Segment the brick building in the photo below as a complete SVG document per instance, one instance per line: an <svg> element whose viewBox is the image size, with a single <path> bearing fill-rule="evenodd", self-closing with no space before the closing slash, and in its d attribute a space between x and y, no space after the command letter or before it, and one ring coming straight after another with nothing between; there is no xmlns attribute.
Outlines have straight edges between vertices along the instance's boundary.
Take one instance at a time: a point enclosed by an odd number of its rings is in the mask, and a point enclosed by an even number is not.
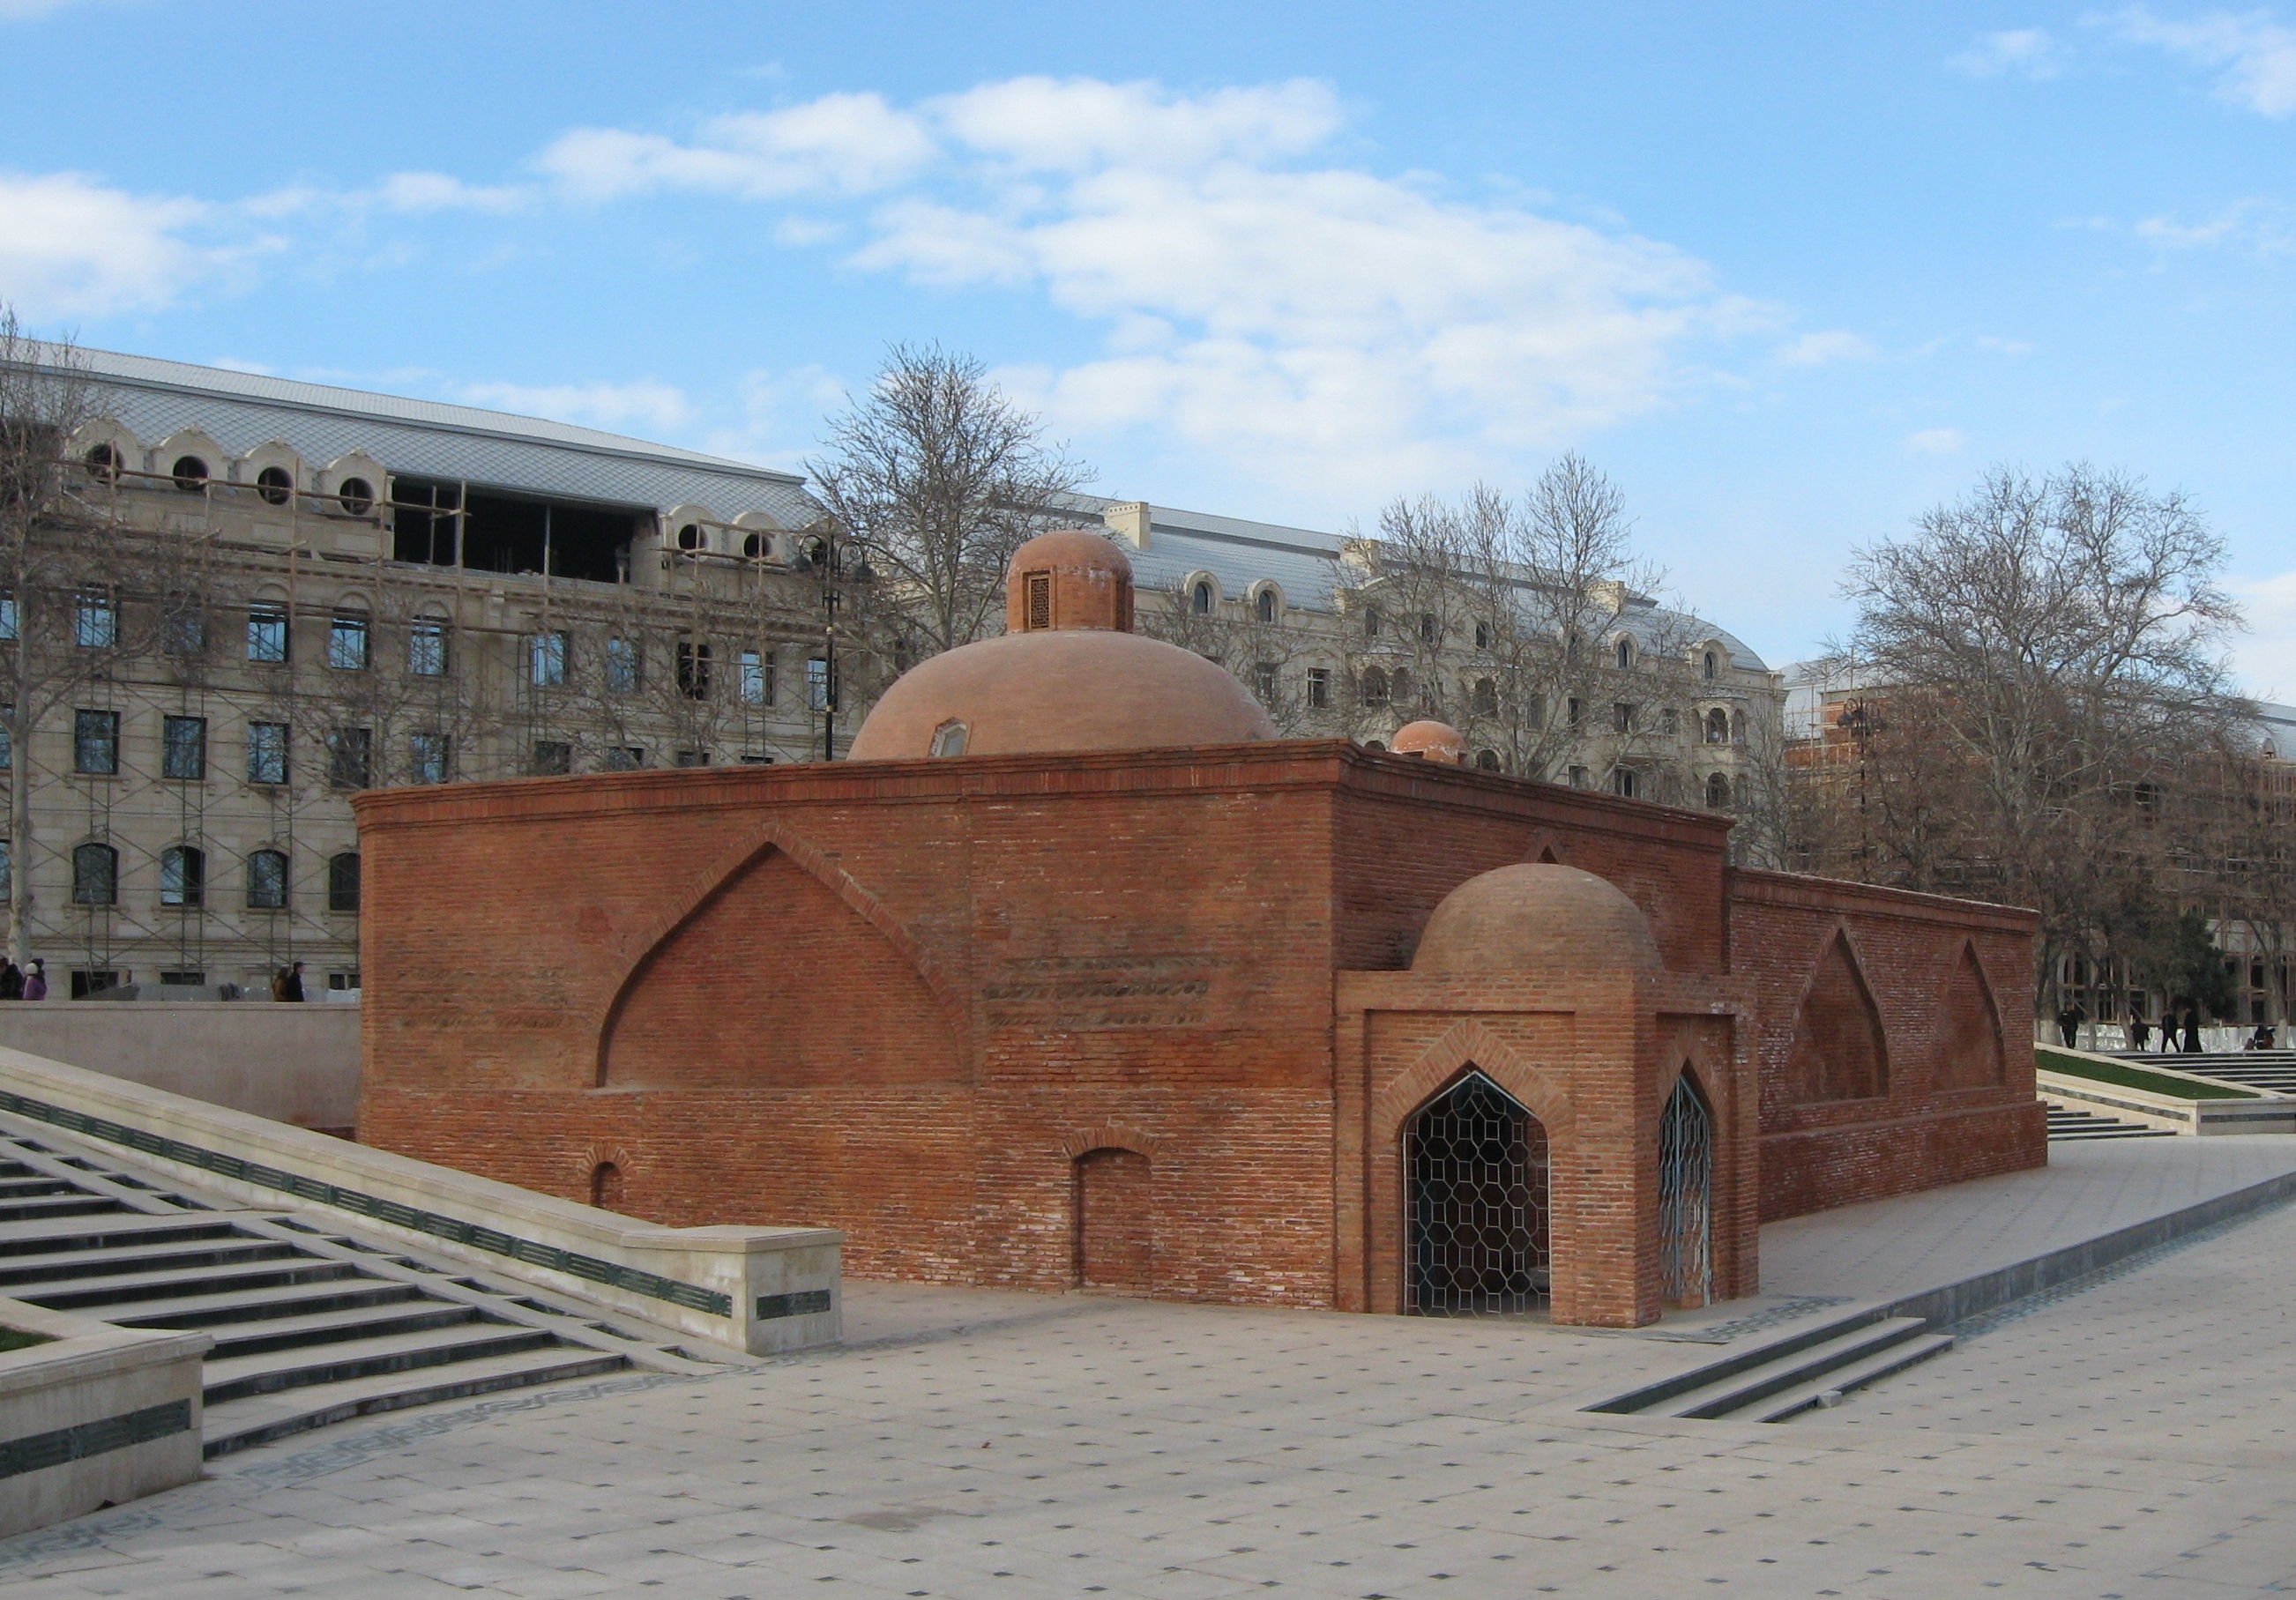
<svg viewBox="0 0 2296 1600"><path fill-rule="evenodd" d="M928 661L885 694L845 761L374 792L357 800L367 874L363 1140L674 1224L800 1220L844 1228L855 1274L1057 1290L1082 1283L1185 1298L1444 1313L1547 1309L1557 1321L1636 1326L1677 1306L1753 1292L1759 1220L2042 1163L2045 1132L2021 1030L2005 1036L1995 995L2017 993L2030 959L2030 916L2012 910L1736 868L1726 861L1727 819L1332 740L1283 741L1234 678L1175 646L1130 634L1130 569L1106 539L1071 532L1031 542L1015 561L1008 635Z"/></svg>

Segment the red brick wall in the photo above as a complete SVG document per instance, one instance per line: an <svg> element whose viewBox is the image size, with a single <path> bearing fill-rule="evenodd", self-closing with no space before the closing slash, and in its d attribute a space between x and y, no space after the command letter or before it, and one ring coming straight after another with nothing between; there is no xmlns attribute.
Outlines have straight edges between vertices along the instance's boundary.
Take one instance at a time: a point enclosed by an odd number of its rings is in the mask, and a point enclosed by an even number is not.
<svg viewBox="0 0 2296 1600"><path fill-rule="evenodd" d="M1770 1220L1949 1182L2046 1164L2046 1113L2037 1105L2023 998L2030 981L2033 915L2019 910L1788 874L1739 870L1730 874L1728 917L1732 973L1751 982L1762 1019L1762 1218ZM1829 953L1845 950L1882 1025L1883 1092L1855 1098L1814 1098L1820 1071L1806 1056L1812 1046L1837 1051L1868 1027L1853 987ZM1796 1063L1798 1034L1806 1059Z"/></svg>

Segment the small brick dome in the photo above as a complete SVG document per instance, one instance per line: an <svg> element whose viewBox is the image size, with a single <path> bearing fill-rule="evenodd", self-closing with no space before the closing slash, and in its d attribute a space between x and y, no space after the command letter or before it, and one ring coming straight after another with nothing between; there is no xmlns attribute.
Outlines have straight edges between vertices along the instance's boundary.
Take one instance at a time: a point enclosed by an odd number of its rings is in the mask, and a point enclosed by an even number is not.
<svg viewBox="0 0 2296 1600"><path fill-rule="evenodd" d="M1644 913L1613 883L1587 871L1551 864L1515 864L1482 874L1458 887L1438 906L1427 923L1412 965L1416 972L1526 972L1621 968L1660 972L1663 963Z"/></svg>
<svg viewBox="0 0 2296 1600"><path fill-rule="evenodd" d="M873 710L852 743L850 759L869 759L1188 747L1275 739L1277 733L1263 709L1230 673L1189 651L1132 634L1133 591L1129 561L1108 538L1070 529L1037 536L1016 551L1008 583L1008 633L929 659L897 680Z"/></svg>
<svg viewBox="0 0 2296 1600"><path fill-rule="evenodd" d="M1460 731L1443 722L1429 719L1411 722L1397 732L1389 747L1393 753L1419 756L1426 759L1464 765L1469 758L1466 742Z"/></svg>

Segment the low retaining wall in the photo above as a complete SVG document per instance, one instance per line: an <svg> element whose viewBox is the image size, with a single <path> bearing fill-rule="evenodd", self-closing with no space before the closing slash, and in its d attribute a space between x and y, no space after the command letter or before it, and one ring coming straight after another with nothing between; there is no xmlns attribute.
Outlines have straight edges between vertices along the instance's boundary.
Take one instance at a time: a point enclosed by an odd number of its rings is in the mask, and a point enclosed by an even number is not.
<svg viewBox="0 0 2296 1600"><path fill-rule="evenodd" d="M348 1130L356 1122L360 1067L360 1005L349 1004L243 1002L58 1002L0 1004L0 1047L17 1049L209 1104L303 1128Z"/></svg>
<svg viewBox="0 0 2296 1600"><path fill-rule="evenodd" d="M2038 1092L2046 1099L2081 1109L2093 1109L2120 1119L2191 1136L2277 1133L2296 1134L2296 1098L2218 1099L2194 1101L2045 1071L2036 1073Z"/></svg>
<svg viewBox="0 0 2296 1600"><path fill-rule="evenodd" d="M0 1354L0 1538L194 1481L201 1473L201 1359L214 1342L208 1333L128 1329L0 1298L0 1325L46 1335L50 1342Z"/></svg>
<svg viewBox="0 0 2296 1600"><path fill-rule="evenodd" d="M0 1110L134 1152L144 1163L256 1207L291 1206L356 1217L362 1232L399 1238L512 1278L530 1282L757 1356L838 1342L840 1233L808 1227L666 1227L170 1094L12 1049L0 1048Z"/></svg>

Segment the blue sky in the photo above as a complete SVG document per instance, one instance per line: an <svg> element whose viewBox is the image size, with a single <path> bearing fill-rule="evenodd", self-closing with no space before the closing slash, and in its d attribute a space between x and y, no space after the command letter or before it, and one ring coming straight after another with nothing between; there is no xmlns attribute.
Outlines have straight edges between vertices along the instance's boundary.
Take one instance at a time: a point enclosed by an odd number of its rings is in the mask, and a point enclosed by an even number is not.
<svg viewBox="0 0 2296 1600"><path fill-rule="evenodd" d="M1779 663L1798 658L1847 621L1834 587L1849 551L1959 491L1989 464L2092 459L2186 489L2224 531L2254 628L2234 659L2251 692L2296 700L2296 14L2193 6L1303 6L170 5L153 0L0 0L0 290L34 328L109 348L523 410L789 465L891 340L934 340L977 353L1096 469L1099 493L1336 530L1398 493L1524 482L1560 449L1582 449L1626 488L1641 545L1685 599Z"/></svg>

